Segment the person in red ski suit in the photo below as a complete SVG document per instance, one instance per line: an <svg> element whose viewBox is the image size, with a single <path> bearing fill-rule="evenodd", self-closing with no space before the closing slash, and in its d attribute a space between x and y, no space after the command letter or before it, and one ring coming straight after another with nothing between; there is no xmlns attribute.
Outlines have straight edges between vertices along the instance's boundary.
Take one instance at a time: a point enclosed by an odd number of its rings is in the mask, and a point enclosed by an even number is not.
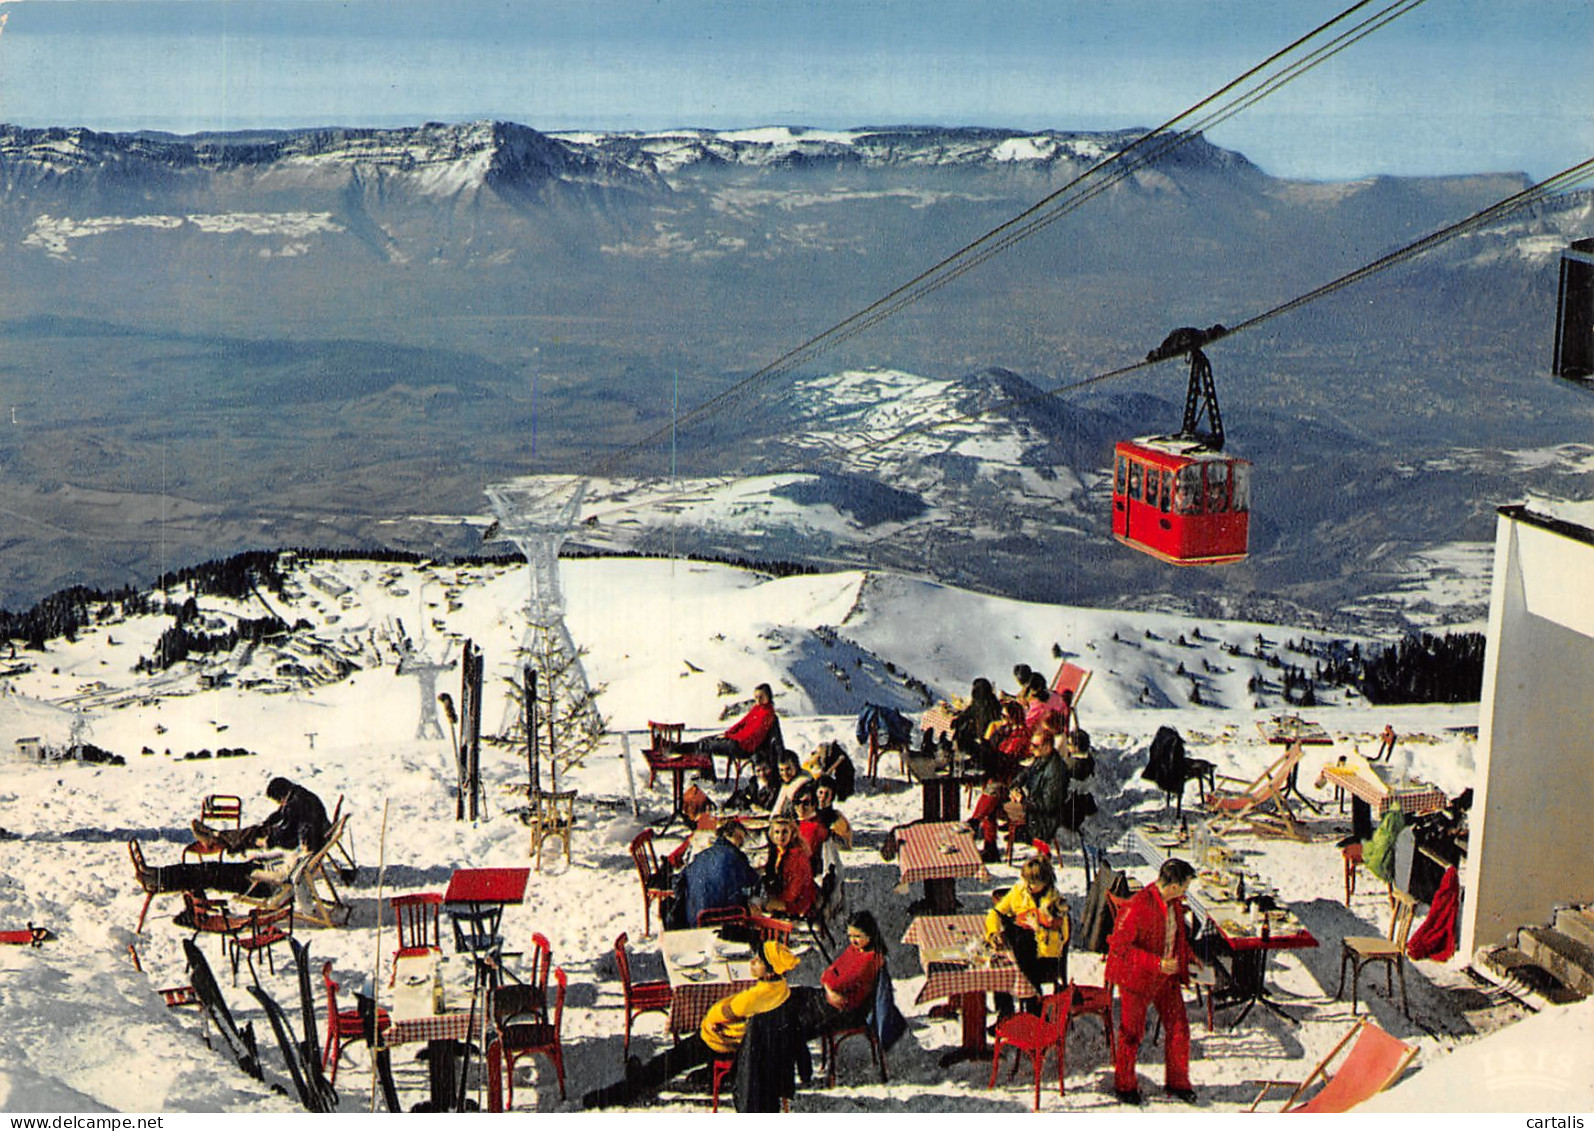
<svg viewBox="0 0 1594 1131"><path fill-rule="evenodd" d="M1155 1005L1162 1020L1166 1051L1165 1092L1184 1102L1196 1101L1189 1077L1190 1032L1181 987L1188 981L1190 966L1201 964L1189 945L1183 896L1195 872L1184 859L1166 859L1155 880L1131 898L1115 924L1109 940L1105 979L1118 987L1121 998L1121 1022L1115 1045L1115 1094L1121 1102L1141 1104L1137 1072L1137 1054L1144 1035L1147 1007Z"/></svg>

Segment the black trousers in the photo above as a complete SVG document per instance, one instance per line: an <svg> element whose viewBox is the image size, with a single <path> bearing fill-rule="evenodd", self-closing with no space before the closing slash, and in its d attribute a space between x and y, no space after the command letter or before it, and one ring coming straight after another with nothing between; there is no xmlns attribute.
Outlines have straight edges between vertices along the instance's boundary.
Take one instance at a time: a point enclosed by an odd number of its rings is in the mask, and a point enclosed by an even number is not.
<svg viewBox="0 0 1594 1131"><path fill-rule="evenodd" d="M250 861L236 862L205 861L197 863L182 863L154 868L158 889L164 892L201 890L240 893L248 890L252 883L251 874L260 867L257 863Z"/></svg>
<svg viewBox="0 0 1594 1131"><path fill-rule="evenodd" d="M1054 990L1067 981L1067 948L1059 957L1045 957L1038 955L1036 937L1033 932L1004 917L1003 922L1004 938L1020 970L1038 993L1045 993L1044 983L1052 982ZM1015 1008L1011 995L999 993L993 995L998 1015L1011 1014ZM1034 999L1032 1005L1025 1007L1031 1012L1040 1013L1039 999Z"/></svg>

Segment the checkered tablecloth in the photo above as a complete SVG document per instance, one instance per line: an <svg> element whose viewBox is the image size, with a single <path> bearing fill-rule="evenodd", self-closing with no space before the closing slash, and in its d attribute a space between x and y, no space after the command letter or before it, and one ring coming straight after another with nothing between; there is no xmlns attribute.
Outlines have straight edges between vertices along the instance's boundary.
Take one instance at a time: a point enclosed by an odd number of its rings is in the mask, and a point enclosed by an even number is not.
<svg viewBox="0 0 1594 1131"><path fill-rule="evenodd" d="M1326 764L1317 779L1317 789L1332 785L1342 788L1369 804L1375 816L1381 818L1392 803L1397 802L1406 815L1415 816L1442 809L1448 800L1443 791L1433 784L1417 782L1403 788L1391 789L1376 777L1371 779L1354 769Z"/></svg>
<svg viewBox="0 0 1594 1131"><path fill-rule="evenodd" d="M482 1023L482 1016L479 1012L473 1017L468 1011L438 1015L416 1017L403 1020L393 1019L384 1037L385 1043L390 1046L413 1042L450 1039L467 1040L472 1034L473 1022L478 1029Z"/></svg>
<svg viewBox="0 0 1594 1131"><path fill-rule="evenodd" d="M673 992L670 1027L677 1035L688 1035L698 1030L703 1018L714 1003L754 984L746 961L728 961L717 953L718 934L713 928L691 928L664 932L660 937L660 951ZM684 968L676 962L677 957L684 953L713 955L708 962Z"/></svg>
<svg viewBox="0 0 1594 1131"><path fill-rule="evenodd" d="M1035 997L1036 991L1015 964L1010 952L998 939L998 949L990 955L989 965L962 964L951 955L962 952L971 939L984 939L984 917L976 915L953 915L949 916L923 916L911 922L901 941L919 948L920 960L927 973L926 983L915 1000L918 1004L973 993L1006 993L1016 998Z"/></svg>
<svg viewBox="0 0 1594 1131"><path fill-rule="evenodd" d="M937 704L924 712L920 717L919 731L930 730L938 736L951 733L954 713L950 708L944 705Z"/></svg>
<svg viewBox="0 0 1594 1131"><path fill-rule="evenodd" d="M977 877L988 880L989 875L982 861L971 830L962 822L933 822L909 825L899 831L900 847L897 860L902 884L935 880Z"/></svg>

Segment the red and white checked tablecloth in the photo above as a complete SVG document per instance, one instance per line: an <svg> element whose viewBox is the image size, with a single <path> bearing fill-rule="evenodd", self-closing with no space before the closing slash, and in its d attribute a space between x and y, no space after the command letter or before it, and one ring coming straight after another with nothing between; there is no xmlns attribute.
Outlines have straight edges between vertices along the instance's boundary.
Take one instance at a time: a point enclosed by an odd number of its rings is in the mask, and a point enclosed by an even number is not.
<svg viewBox="0 0 1594 1131"><path fill-rule="evenodd" d="M918 1004L973 993L1005 993L1017 998L1037 997L1036 991L1016 965L1011 954L998 937L996 951L990 955L989 965L956 965L950 954L963 951L971 939L984 939L985 918L978 915L952 915L948 916L922 916L912 921L903 937L903 943L918 946L921 963L927 970L926 982L916 999Z"/></svg>
<svg viewBox="0 0 1594 1131"><path fill-rule="evenodd" d="M450 1039L467 1040L472 1036L472 1027L480 1028L483 1020L481 1013L456 1012L439 1015L414 1017L405 1020L393 1019L384 1036L385 1043L390 1046L413 1042Z"/></svg>
<svg viewBox="0 0 1594 1131"><path fill-rule="evenodd" d="M902 884L936 880L976 877L983 879L989 878L970 828L962 822L930 822L910 825L899 830L900 847L897 860Z"/></svg>
<svg viewBox="0 0 1594 1131"><path fill-rule="evenodd" d="M924 712L921 716L919 727L920 731L929 730L933 732L938 736L951 733L954 713L950 707L941 704L937 704Z"/></svg>
<svg viewBox="0 0 1594 1131"><path fill-rule="evenodd" d="M1405 787L1392 789L1376 778L1370 779L1354 769L1325 764L1316 782L1317 788L1333 785L1344 789L1369 804L1375 816L1381 818L1392 803L1397 803L1406 815L1415 816L1442 809L1448 800L1444 792L1438 787L1429 783L1415 782Z"/></svg>

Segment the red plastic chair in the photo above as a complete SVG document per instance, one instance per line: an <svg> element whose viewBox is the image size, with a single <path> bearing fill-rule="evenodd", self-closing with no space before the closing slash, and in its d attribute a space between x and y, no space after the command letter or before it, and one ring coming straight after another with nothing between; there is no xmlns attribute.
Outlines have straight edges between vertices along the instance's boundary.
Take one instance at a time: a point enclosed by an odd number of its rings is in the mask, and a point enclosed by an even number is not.
<svg viewBox="0 0 1594 1131"><path fill-rule="evenodd" d="M665 723L649 721L650 745L644 753L650 769L648 788L653 788L658 768L657 763L660 759L669 757L672 749L682 743L685 723Z"/></svg>
<svg viewBox="0 0 1594 1131"><path fill-rule="evenodd" d="M673 896L672 889L658 885L661 870L653 843L654 835L652 829L645 829L631 842L630 852L637 870L644 898L645 936L651 936L651 910L653 905Z"/></svg>
<svg viewBox="0 0 1594 1131"><path fill-rule="evenodd" d="M232 968L235 985L240 956L246 958L252 978L258 985L258 976L254 966L254 953L264 950L267 955L269 971L274 974L274 959L271 948L276 945L292 941L293 908L291 902L286 906L268 910L259 908L251 909L247 917L235 930L231 938Z"/></svg>
<svg viewBox="0 0 1594 1131"><path fill-rule="evenodd" d="M673 1007L673 991L667 981L632 982L627 946L629 937L623 932L617 937L614 945L616 964L621 979L624 996L625 1018L624 1053L628 1055L632 1023L633 1019L640 1014L657 1011L669 1014Z"/></svg>
<svg viewBox="0 0 1594 1131"><path fill-rule="evenodd" d="M791 937L795 924L791 921L774 918L755 913L748 913L747 922L750 929L756 932L761 941L775 940L790 946Z"/></svg>
<svg viewBox="0 0 1594 1131"><path fill-rule="evenodd" d="M735 1063L734 1055L730 1056L718 1057L712 1062L711 1092L712 1096L712 1111L717 1113L719 1109L719 1094L724 1079L733 1071Z"/></svg>
<svg viewBox="0 0 1594 1131"><path fill-rule="evenodd" d="M1042 999L1043 1007L1041 1017L1021 1012L1003 1019L995 1026L991 1074L987 1087L994 1087L1003 1050L1010 1048L1015 1052L1012 1074L1016 1074L1021 1053L1029 1055L1032 1061L1034 1085L1034 1108L1039 1111L1040 1085L1047 1053L1053 1049L1057 1051L1059 1096L1064 1094L1064 1039L1066 1031L1067 992L1050 994Z"/></svg>
<svg viewBox="0 0 1594 1131"><path fill-rule="evenodd" d="M743 907L726 907L722 908L708 908L699 912L695 926L701 928L730 926L745 927L749 926L749 912Z"/></svg>
<svg viewBox="0 0 1594 1131"><path fill-rule="evenodd" d="M332 977L332 962L324 962L322 970L327 1002L326 1009L327 1026L322 1059L322 1068L330 1084L334 1084L345 1041L365 1041L369 1040L363 1021L357 1009L339 1010L337 1000L339 985ZM391 1019L386 1009L377 1007L377 1025L380 1032L384 1032L390 1027Z"/></svg>
<svg viewBox="0 0 1594 1131"><path fill-rule="evenodd" d="M566 1097L561 1038L562 1019L567 987L567 976L561 966L553 971L558 986L553 1022L546 1021L545 996L538 1000L531 986L522 984L501 986L493 991L491 1008L505 1071L505 1110L512 1109L515 1061L521 1057L539 1054L548 1056L554 1065L562 1101ZM516 1019L530 1015L543 1019L528 1022Z"/></svg>
<svg viewBox="0 0 1594 1131"><path fill-rule="evenodd" d="M866 1025L834 1030L822 1034L822 1062L826 1072L826 1087L834 1087L836 1082L837 1052L843 1041L851 1037L862 1036L867 1040L872 1058L879 1070L881 1082L887 1083L888 1079L883 1049L874 1030Z"/></svg>
<svg viewBox="0 0 1594 1131"><path fill-rule="evenodd" d="M1112 1011L1112 990L1110 985L1096 986L1070 982L1064 992L1067 999L1067 1011L1063 1021L1064 1038L1075 1017L1095 1015L1102 1023L1109 1063L1114 1056L1114 1041Z"/></svg>

